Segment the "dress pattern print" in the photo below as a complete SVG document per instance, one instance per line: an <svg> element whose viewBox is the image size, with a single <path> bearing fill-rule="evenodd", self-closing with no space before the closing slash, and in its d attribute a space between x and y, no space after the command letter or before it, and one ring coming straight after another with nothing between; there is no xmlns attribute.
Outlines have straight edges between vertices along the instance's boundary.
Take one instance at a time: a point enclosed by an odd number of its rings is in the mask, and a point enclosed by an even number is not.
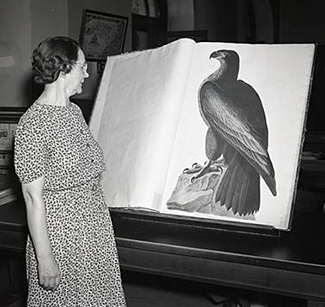
<svg viewBox="0 0 325 307"><path fill-rule="evenodd" d="M79 107L72 102L67 106L45 105L35 102L21 118L16 129L15 142L15 171L22 183L29 183L42 176L45 178L43 196L45 205L48 231L53 253L61 271L61 283L55 292L44 290L38 283L37 263L34 248L30 237L27 238L26 255L28 286L28 307L52 306L69 307L98 306L121 307L126 306L112 224L108 208L100 182L100 176L105 168L102 151L90 132Z"/></svg>

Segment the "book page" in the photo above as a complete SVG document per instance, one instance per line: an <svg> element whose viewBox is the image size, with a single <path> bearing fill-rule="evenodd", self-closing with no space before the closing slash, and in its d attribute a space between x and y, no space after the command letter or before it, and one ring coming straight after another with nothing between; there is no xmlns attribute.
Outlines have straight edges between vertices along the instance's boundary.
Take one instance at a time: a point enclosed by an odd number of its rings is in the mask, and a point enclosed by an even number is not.
<svg viewBox="0 0 325 307"><path fill-rule="evenodd" d="M198 43L194 56L181 117L164 195L162 212L170 214L203 218L218 219L273 226L278 229L288 229L293 205L305 122L315 46L311 44L261 45L219 43ZM208 82L210 87L203 87L215 91L215 97L219 104L217 107L211 104L203 111L198 99L200 86L207 77L220 69L220 61L210 57L217 50L233 50L238 54L239 60L238 78L234 81L221 81L221 77L215 78L221 82L216 85ZM243 178L244 183L252 180L257 186L249 192L250 200L259 204L251 212L240 207L233 208L231 203L220 205L218 188L236 159L239 161L232 180ZM244 109L240 109L240 103L247 103L240 93L242 87L258 94L249 96L251 100L259 99L262 106L257 110L247 111L250 106L246 105ZM208 171L193 179L209 160L213 145L216 155ZM208 127L212 127L215 139L211 140L225 142L224 148L206 140ZM229 132L225 128L219 130L222 120L241 133L243 139L237 138L237 132ZM254 148L260 148L262 153L254 153L256 161L248 155L254 155L247 148ZM225 96L231 83L236 92ZM263 140L259 139L260 134L259 129L264 126ZM237 193L240 188L233 185L233 194ZM264 118L260 116L260 123L256 119L264 112ZM201 101L208 99L206 92ZM250 119L244 119L249 112ZM246 176L243 168L248 170ZM206 150L207 143L211 146ZM245 147L241 151L240 146ZM250 189L248 185L244 187Z"/></svg>
<svg viewBox="0 0 325 307"><path fill-rule="evenodd" d="M119 207L144 207L159 210L162 203L162 196L176 131L182 106L184 91L192 57L194 41L184 39L160 48L115 56L108 58L90 122L90 128L103 150L107 169L104 173L102 183L110 206Z"/></svg>

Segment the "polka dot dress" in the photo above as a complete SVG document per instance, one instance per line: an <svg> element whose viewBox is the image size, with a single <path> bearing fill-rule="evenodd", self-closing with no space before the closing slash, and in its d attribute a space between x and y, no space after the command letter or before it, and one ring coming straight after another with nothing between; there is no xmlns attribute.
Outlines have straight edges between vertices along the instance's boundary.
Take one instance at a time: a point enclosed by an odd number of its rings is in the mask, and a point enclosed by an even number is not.
<svg viewBox="0 0 325 307"><path fill-rule="evenodd" d="M106 306L113 307L126 306L121 280L118 258L110 215L100 183L100 175L104 170L103 154L90 132L79 107L72 103L65 107L49 105L45 105L35 102L20 119L17 127L15 139L15 169L21 183L28 183L44 175L45 179L43 196L46 209L47 226L52 249L61 271L61 283L55 292L44 290L38 283L37 264L33 244L28 236L26 251L28 286L28 307L53 306L64 307L81 306Z"/></svg>

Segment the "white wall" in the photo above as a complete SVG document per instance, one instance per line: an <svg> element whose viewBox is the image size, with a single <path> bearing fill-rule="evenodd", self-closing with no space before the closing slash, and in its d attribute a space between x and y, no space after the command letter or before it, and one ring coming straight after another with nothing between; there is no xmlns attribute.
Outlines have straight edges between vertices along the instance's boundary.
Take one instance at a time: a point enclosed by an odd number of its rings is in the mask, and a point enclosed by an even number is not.
<svg viewBox="0 0 325 307"><path fill-rule="evenodd" d="M31 0L31 14L30 18L31 26L31 40L32 48L36 47L39 42L44 39L51 36L68 35L68 2L60 0Z"/></svg>
<svg viewBox="0 0 325 307"><path fill-rule="evenodd" d="M131 0L120 0L116 1L112 0L0 0L0 106L26 107L30 105L32 101L32 85L30 60L32 51L41 40L49 36L68 35L78 40L83 9L86 8L129 17L129 24L125 50L131 50Z"/></svg>
<svg viewBox="0 0 325 307"><path fill-rule="evenodd" d="M28 103L28 98L30 95L30 84L28 84L28 72L30 60L31 41L30 6L30 0L1 0L0 3L0 106L13 106L13 107L25 105Z"/></svg>

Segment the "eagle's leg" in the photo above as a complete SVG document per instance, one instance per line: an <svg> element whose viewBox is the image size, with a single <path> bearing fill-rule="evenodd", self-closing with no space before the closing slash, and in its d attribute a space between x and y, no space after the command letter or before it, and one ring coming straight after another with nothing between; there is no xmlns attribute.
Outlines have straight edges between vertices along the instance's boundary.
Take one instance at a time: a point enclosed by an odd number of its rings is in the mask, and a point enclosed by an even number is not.
<svg viewBox="0 0 325 307"><path fill-rule="evenodd" d="M199 165L201 164L195 163L194 163L191 168L185 168L183 171L183 173L187 174L191 174L199 172L202 168L204 166Z"/></svg>
<svg viewBox="0 0 325 307"><path fill-rule="evenodd" d="M222 173L223 171L224 165L224 161L217 161L207 160L202 168L197 174L197 175L192 177L191 179L191 183L193 183L198 179L202 177L210 172L217 172L215 171Z"/></svg>
<svg viewBox="0 0 325 307"><path fill-rule="evenodd" d="M225 146L225 143L221 140L223 139L218 138L210 127L209 127L207 131L205 142L205 149L206 155L208 159L204 164L204 165L200 171L196 175L191 178L191 182L193 183L198 179L202 177L210 172L222 172L223 168L222 164L219 160L221 156Z"/></svg>
<svg viewBox="0 0 325 307"><path fill-rule="evenodd" d="M192 183L196 180L200 178L206 174L210 171L210 167L212 162L213 161L210 160L206 161L204 165L197 175L192 177L191 180Z"/></svg>

